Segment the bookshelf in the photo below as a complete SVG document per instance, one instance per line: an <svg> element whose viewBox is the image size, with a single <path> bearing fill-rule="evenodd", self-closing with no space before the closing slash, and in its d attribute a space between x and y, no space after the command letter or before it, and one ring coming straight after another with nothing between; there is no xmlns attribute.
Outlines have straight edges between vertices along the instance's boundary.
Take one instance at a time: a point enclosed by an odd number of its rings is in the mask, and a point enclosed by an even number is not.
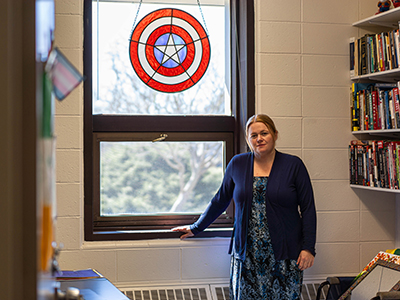
<svg viewBox="0 0 400 300"><path fill-rule="evenodd" d="M358 146L354 146L356 150L349 146L349 161L351 173L350 176L350 187L352 188L383 192L396 193L396 197L400 199L400 179L398 180L399 184L393 184L393 174L396 174L396 161L394 153L398 152L400 157L400 150L397 152L395 146L391 146L390 155L393 159L391 162L393 168L385 174L381 173L381 168L389 169L388 165L382 163L383 158L379 157L380 163L378 160L378 148L372 148L372 143L363 144L363 140L388 141L400 140L400 126L386 126L381 124L376 128L375 109L378 110L371 100L371 95L367 99L367 94L363 94L364 100L357 102L360 106L358 118L359 122L359 130L354 130L354 125L352 122L352 133L358 141L355 142L363 145L363 154L357 156ZM398 83L400 80L400 59L397 59L396 63L389 63L393 66L382 71L379 65L379 71L376 68L379 58L375 57L375 66L373 66L372 51L376 51L375 55L379 55L379 50L372 43L372 38L367 48L371 53L365 54L367 62L371 65L367 67L367 74L357 75L357 70L359 74L361 69L356 69L356 76L350 76L350 79L355 83L375 84L384 83ZM400 13L400 6L387 11L358 21L352 24L352 26L361 28L374 35L399 29ZM370 100L370 110L374 105L374 111L368 115L367 110L361 110L361 104L365 105ZM361 58L361 54L354 62L362 65ZM359 181L360 172L363 172L363 179ZM358 160L362 160L362 165L361 170ZM396 40L394 33L391 41ZM359 49L355 48L360 54L363 52ZM369 125L364 126L365 122L370 122ZM393 89L390 95L395 96ZM390 57L394 59L395 56L391 54ZM381 127L390 129L376 129ZM379 170L374 172L374 167ZM359 68L356 64L353 68ZM379 91L376 97L380 97ZM354 113L351 119L354 120ZM365 113L365 117L360 116ZM377 141L374 146L378 145ZM386 178L381 180L380 177ZM365 66L363 70L365 74ZM379 177L378 181L375 177ZM352 94L355 94L353 89Z"/></svg>

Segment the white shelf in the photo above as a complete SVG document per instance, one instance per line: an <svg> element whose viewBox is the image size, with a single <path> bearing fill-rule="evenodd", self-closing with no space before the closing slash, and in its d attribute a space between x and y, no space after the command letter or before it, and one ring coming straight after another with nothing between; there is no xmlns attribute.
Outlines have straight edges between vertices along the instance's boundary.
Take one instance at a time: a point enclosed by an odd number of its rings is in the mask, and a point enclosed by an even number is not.
<svg viewBox="0 0 400 300"><path fill-rule="evenodd" d="M366 130L352 131L352 134L355 135L367 134L372 135L393 135L395 136L400 135L400 129L384 129L382 130Z"/></svg>
<svg viewBox="0 0 400 300"><path fill-rule="evenodd" d="M384 188L374 187L358 185L350 184L350 187L353 188L368 190L370 190L382 192L396 193L399 194L400 192L400 190L398 189L394 189Z"/></svg>
<svg viewBox="0 0 400 300"><path fill-rule="evenodd" d="M396 69L372 73L358 76L351 77L350 79L354 81L358 80L367 79L375 81L395 82L400 81L400 68L396 68Z"/></svg>
<svg viewBox="0 0 400 300"><path fill-rule="evenodd" d="M352 24L353 26L362 27L382 26L387 27L394 28L398 28L398 22L400 19L400 7L396 8L394 8L382 13L377 14L356 22Z"/></svg>

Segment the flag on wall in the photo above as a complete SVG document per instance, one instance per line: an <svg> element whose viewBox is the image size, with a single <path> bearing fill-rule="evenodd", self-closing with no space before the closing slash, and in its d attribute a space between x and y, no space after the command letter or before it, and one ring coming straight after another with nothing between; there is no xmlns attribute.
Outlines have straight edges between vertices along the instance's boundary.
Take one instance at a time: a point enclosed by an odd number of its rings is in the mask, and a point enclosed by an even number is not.
<svg viewBox="0 0 400 300"><path fill-rule="evenodd" d="M50 76L53 84L53 90L57 99L61 101L73 91L80 83L84 79L80 72L76 69L73 65L61 52L56 46L51 52L48 60L46 66L46 70Z"/></svg>

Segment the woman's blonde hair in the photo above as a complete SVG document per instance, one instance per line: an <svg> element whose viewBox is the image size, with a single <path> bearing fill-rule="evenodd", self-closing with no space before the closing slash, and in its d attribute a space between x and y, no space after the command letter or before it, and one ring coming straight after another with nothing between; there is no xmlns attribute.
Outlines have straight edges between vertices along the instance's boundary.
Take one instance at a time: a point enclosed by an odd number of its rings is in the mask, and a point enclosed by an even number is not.
<svg viewBox="0 0 400 300"><path fill-rule="evenodd" d="M275 141L277 137L277 130L273 121L268 115L264 114L256 114L249 118L246 124L245 131L246 137L246 141L251 149L248 139L249 127L253 124L257 122L259 122L263 123L267 127L270 132L274 137Z"/></svg>

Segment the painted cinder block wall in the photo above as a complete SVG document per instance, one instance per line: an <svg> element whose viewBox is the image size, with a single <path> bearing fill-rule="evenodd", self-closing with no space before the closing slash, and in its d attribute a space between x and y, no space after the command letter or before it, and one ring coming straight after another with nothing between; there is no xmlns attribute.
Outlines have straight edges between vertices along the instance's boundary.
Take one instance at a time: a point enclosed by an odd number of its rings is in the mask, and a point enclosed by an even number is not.
<svg viewBox="0 0 400 300"><path fill-rule="evenodd" d="M285 1L255 0L256 66L256 111L269 114L275 121L279 132L278 149L300 156L307 166L314 186L318 217L317 254L314 267L305 272L305 281L321 280L330 275L355 275L379 252L395 246L396 235L395 194L350 189L348 182L347 144L353 137L350 132L349 105L348 38L363 33L350 25L357 20L372 15L377 11L377 0L338 0L334 1L300 0ZM182 241L172 239L123 242L84 242L83 230L83 90L81 85L62 102L57 102L55 123L57 139L57 226L56 241L65 244L59 260L62 269L96 268L118 286L135 285L194 284L214 282L228 282L230 257L227 253L229 240L220 238ZM55 43L79 69L83 70L83 0L71 1L57 0Z"/></svg>

